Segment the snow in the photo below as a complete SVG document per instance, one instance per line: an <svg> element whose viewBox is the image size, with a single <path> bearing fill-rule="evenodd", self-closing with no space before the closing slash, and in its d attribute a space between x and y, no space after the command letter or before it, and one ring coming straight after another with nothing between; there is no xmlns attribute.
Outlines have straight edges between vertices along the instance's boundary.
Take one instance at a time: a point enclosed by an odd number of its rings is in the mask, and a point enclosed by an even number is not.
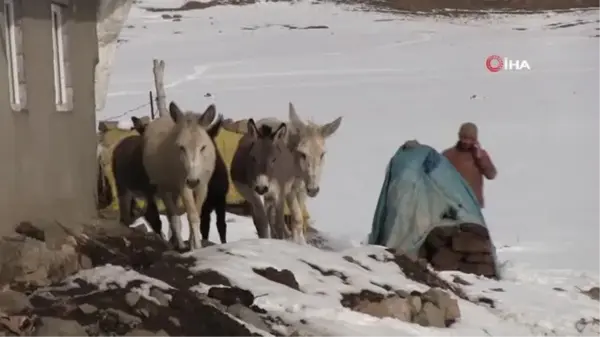
<svg viewBox="0 0 600 337"><path fill-rule="evenodd" d="M402 335L448 335L473 336L486 334L491 335L576 335L575 322L581 318L593 317L597 311L597 303L574 290L556 291L549 286L543 287L514 283L507 281L495 281L455 272L441 273L451 282L455 274L474 285L465 287L469 295L475 300L480 294L497 302L497 307L493 309L452 296L458 300L462 318L450 328L444 329L425 327L389 318L380 319L345 308L341 304L342 294L357 294L364 290L385 294L389 293L383 287L395 290L426 292L429 287L415 282L407 278L393 261L393 257L384 247L370 246L358 247L339 252L326 252L311 246L303 246L279 240L244 239L231 243L206 248L188 253L183 257L194 257L195 263L189 270L194 273L209 270L215 271L227 278L232 285L251 291L255 297L254 304L268 312L271 317L278 317L291 329L302 329L303 333L310 335L375 335L397 336ZM169 290L169 285L133 271L109 265L81 272L70 279L80 279L105 289L113 282L124 286L137 278L146 284ZM292 271L299 285L299 290L272 281L256 273L253 269L263 269L268 267L280 270L287 269ZM207 293L211 286L201 283L189 289L201 293ZM589 326L584 335L597 335L600 331L597 326ZM332 275L326 276L316 268ZM549 306L561 310L547 310ZM502 288L504 292L490 290ZM283 335L291 332L282 330Z"/></svg>
<svg viewBox="0 0 600 337"><path fill-rule="evenodd" d="M488 18L464 19L413 17L353 11L335 5L299 3L265 3L243 6L219 6L201 10L168 13L182 15L181 22L161 18L162 13L147 12L139 7L179 7L183 1L155 0L135 3L120 39L126 40L118 47L105 109L97 115L99 120L115 117L146 102L153 87L152 58L166 60L166 95L183 107L200 111L213 101L227 118L287 117L287 103L292 100L300 116L324 123L344 115L340 129L327 141L328 148L319 197L307 202L316 227L336 240L338 250L357 245L368 234L387 162L404 140L416 139L441 150L454 144L458 124L468 120L479 124L481 141L499 169L498 179L486 182L486 217L503 266L504 280L493 286L506 291L485 293L501 302L496 310L461 301L461 308L466 319L455 328L436 332L409 324L366 319L333 307L314 308L300 315L311 315L315 329L331 327L334 321L345 321L340 334L390 333L415 334L482 334L482 328L492 335L553 334L577 334L572 322L584 316L599 317L597 303L578 293L577 287L585 289L599 284L599 129L599 66L598 11L525 15L495 15ZM495 54L515 60L528 60L532 71L487 72L484 65L486 57ZM228 236L229 242L257 237L250 219L228 215ZM277 258L302 253L305 259L327 260L327 252L275 246L285 252L272 252L264 264L277 264ZM259 256L271 246L244 241L245 245L235 248ZM491 281L477 279L469 289L474 295L492 286ZM142 108L120 118L122 127L127 127L130 116L149 115L149 108ZM285 25L300 27L325 24L329 29L288 29ZM581 25L554 29L553 24L581 21ZM214 224L209 239L219 242ZM287 304L271 299L273 308ZM301 270L309 272L306 266L296 265ZM389 273L380 269L382 279ZM234 257L209 257L214 260Z"/></svg>

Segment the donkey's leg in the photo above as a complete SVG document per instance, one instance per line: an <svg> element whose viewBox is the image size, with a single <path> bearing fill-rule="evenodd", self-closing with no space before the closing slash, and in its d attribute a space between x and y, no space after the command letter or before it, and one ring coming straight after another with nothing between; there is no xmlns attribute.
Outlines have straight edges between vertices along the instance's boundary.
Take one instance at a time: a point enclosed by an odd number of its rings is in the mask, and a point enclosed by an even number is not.
<svg viewBox="0 0 600 337"><path fill-rule="evenodd" d="M253 222L256 228L257 232L259 238L269 238L268 227L268 221L266 213L264 207L263 203L256 193L248 186L243 183L234 181L235 188L250 205L252 210L252 214Z"/></svg>
<svg viewBox="0 0 600 337"><path fill-rule="evenodd" d="M171 235L170 242L174 245L177 250L183 251L185 247L181 233L181 220L178 214L177 203L179 197L179 193L165 192L161 193L163 202L165 206L166 212L168 217L171 230Z"/></svg>
<svg viewBox="0 0 600 337"><path fill-rule="evenodd" d="M125 188L118 188L117 197L118 197L120 222L126 226L130 226L133 223L132 208L131 206L134 200L134 197L132 192Z"/></svg>
<svg viewBox="0 0 600 337"><path fill-rule="evenodd" d="M155 198L153 193L145 192L146 206L146 210L144 216L145 220L148 222L155 233L157 235L164 238L162 234L162 223L160 218L160 214L157 206Z"/></svg>
<svg viewBox="0 0 600 337"><path fill-rule="evenodd" d="M299 205L301 209L303 228L303 232L304 230L305 234L308 229L309 223L309 218L305 215L305 209L308 214L308 212L306 203L307 195L305 186L301 186L301 188L296 189L297 197Z"/></svg>
<svg viewBox="0 0 600 337"><path fill-rule="evenodd" d="M226 236L227 231L226 214L226 196L222 196L216 199L218 200L213 201L216 214L216 223L221 243L227 243Z"/></svg>
<svg viewBox="0 0 600 337"><path fill-rule="evenodd" d="M192 197L191 202L192 200L191 208L186 207L186 209L191 209L194 211L191 215L188 210L188 219L190 226L190 244L192 249L198 249L202 248L201 242L200 223L201 223L200 218L199 210L201 210L206 200L208 189L208 185L201 183L193 190L188 190L190 191L189 195ZM187 186L184 190L188 189Z"/></svg>
<svg viewBox="0 0 600 337"><path fill-rule="evenodd" d="M283 233L277 223L276 206L277 200L271 196L269 196L264 198L264 205L270 229L271 237L275 239L284 239Z"/></svg>
<svg viewBox="0 0 600 337"><path fill-rule="evenodd" d="M200 218L200 231L202 236L202 240L208 240L209 238L211 219L211 214L214 208L213 201L207 198L202 206Z"/></svg>
<svg viewBox="0 0 600 337"><path fill-rule="evenodd" d="M280 234L281 239L289 240L290 232L285 222L285 195L282 193L276 201L274 205L274 223L275 227L277 227Z"/></svg>
<svg viewBox="0 0 600 337"><path fill-rule="evenodd" d="M290 210L291 216L291 221L290 225L292 233L292 237L293 241L299 244L306 244L302 227L303 223L303 217L301 209L297 198L297 194L292 191L286 195L286 201Z"/></svg>

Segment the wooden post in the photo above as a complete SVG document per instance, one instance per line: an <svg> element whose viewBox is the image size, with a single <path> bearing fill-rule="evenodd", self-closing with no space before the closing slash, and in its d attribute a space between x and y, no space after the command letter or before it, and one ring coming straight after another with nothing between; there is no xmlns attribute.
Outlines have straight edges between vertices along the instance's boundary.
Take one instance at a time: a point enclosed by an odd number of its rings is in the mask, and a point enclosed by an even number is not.
<svg viewBox="0 0 600 337"><path fill-rule="evenodd" d="M149 94L149 100L150 106L151 120L153 120L155 119L154 102L153 97L153 93L150 89Z"/></svg>
<svg viewBox="0 0 600 337"><path fill-rule="evenodd" d="M160 116L165 116L168 114L166 102L166 96L164 86L164 74L165 62L162 60L153 59L153 68L154 78L156 90L156 95L158 114Z"/></svg>

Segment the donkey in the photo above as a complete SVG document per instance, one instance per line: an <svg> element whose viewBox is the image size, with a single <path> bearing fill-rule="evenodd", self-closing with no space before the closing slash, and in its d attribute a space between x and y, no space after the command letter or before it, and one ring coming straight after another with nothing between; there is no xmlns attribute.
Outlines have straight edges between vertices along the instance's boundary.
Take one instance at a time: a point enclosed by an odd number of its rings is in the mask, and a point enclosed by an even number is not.
<svg viewBox="0 0 600 337"><path fill-rule="evenodd" d="M228 168L218 150L216 151L215 168L213 174L209 182L207 196L201 211L201 216L200 229L203 240L208 240L210 231L211 213L215 211L217 218L216 223L221 243L226 243L226 233L227 229L226 216L226 199L229 188ZM132 117L133 127L142 136L147 124L143 120L136 117ZM215 134L210 136L214 144L214 139L218 134L218 129Z"/></svg>
<svg viewBox="0 0 600 337"><path fill-rule="evenodd" d="M284 202L293 197L292 186L296 176L295 167L292 154L284 141L287 134L287 125L281 122L274 132L270 126L264 124L259 130L253 119L248 119L248 132L243 136L233 157L231 168L231 175L233 183L238 191L250 205L252 210L252 216L259 238L268 238L287 239L290 235L289 231L284 222ZM260 197L264 197L264 204Z"/></svg>
<svg viewBox="0 0 600 337"><path fill-rule="evenodd" d="M286 141L288 147L292 153L298 176L292 187L296 194L296 199L293 204L288 204L291 215L291 224L292 228L296 227L295 223L304 222L301 209L294 209L298 204L298 207L304 206L307 195L312 198L316 197L320 190L320 182L326 150L325 141L337 131L342 121L342 117L339 117L332 121L323 125L319 125L311 121L303 122L297 114L294 106L290 101L289 106L289 130ZM257 122L257 126L267 125L274 127L282 122L274 118L263 118Z"/></svg>
<svg viewBox="0 0 600 337"><path fill-rule="evenodd" d="M169 115L160 117L154 120L146 127L143 137L143 164L151 183L156 185L158 195L164 202L172 233L171 241L178 250L184 250L184 243L181 234L181 222L177 212L177 201L181 195L186 212L190 228L190 249L196 249L201 248L199 211L203 206L207 195L209 182L215 169L217 150L212 139L218 132L222 119L221 114L215 123L211 125L216 116L216 107L211 104L203 114L199 115L189 111L185 113L172 101L169 106Z"/></svg>
<svg viewBox="0 0 600 337"><path fill-rule="evenodd" d="M156 192L156 187L151 184L143 164L143 140L142 136L147 124L137 117L132 117L133 129L138 131L139 135L130 135L121 140L114 148L112 158L112 169L115 180L119 205L120 222L128 227L134 222L134 210L137 206L135 196L142 196L146 201L146 209L144 213L144 217L156 234L161 235L162 231L162 224L160 218L159 211L155 200Z"/></svg>

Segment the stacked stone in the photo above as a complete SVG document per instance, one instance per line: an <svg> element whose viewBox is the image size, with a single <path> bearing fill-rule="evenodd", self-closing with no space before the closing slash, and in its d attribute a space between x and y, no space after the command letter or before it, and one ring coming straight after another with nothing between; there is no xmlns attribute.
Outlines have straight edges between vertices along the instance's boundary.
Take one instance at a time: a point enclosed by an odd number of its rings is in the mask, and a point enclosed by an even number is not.
<svg viewBox="0 0 600 337"><path fill-rule="evenodd" d="M421 248L419 255L430 263L437 270L443 271L448 270L455 270L467 273L479 275L492 278L497 278L495 260L492 254L493 248L488 229L478 224L465 223L455 227L438 227L431 231Z"/></svg>

